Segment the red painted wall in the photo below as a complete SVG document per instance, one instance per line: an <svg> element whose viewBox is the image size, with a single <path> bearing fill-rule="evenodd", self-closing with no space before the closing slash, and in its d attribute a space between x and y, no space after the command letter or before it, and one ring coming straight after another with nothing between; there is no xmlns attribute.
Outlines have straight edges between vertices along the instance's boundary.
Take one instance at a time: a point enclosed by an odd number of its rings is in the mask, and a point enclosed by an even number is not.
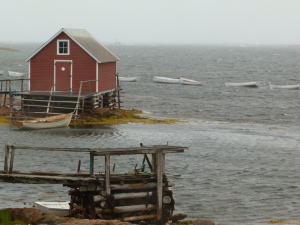
<svg viewBox="0 0 300 225"><path fill-rule="evenodd" d="M108 90L115 89L116 87L116 62L113 62L109 63L100 63L98 67L98 75L99 73L98 81L99 79L98 87L98 91L101 92Z"/></svg>
<svg viewBox="0 0 300 225"><path fill-rule="evenodd" d="M91 80L96 80L96 68L97 64L95 60L73 41L65 34L61 33L30 60L30 91L50 91L52 86L54 85L54 60L72 60L72 91L79 91L80 85L80 81ZM116 87L115 82L116 66L116 62L110 63L99 64L99 92L102 91L113 89ZM70 40L70 55L57 55L57 39ZM89 85L85 82L82 87L82 91L89 91ZM96 91L96 82L91 82L91 91ZM114 84L112 83L114 78Z"/></svg>

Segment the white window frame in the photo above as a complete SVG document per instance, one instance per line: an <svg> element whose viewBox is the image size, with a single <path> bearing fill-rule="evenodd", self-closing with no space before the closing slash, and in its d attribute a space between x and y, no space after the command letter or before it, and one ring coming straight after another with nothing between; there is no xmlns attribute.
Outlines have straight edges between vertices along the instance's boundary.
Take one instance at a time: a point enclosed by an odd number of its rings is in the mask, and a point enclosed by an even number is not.
<svg viewBox="0 0 300 225"><path fill-rule="evenodd" d="M57 55L70 55L70 41L67 39L58 39L57 42ZM67 42L68 44L68 53L59 53L59 43L61 42Z"/></svg>

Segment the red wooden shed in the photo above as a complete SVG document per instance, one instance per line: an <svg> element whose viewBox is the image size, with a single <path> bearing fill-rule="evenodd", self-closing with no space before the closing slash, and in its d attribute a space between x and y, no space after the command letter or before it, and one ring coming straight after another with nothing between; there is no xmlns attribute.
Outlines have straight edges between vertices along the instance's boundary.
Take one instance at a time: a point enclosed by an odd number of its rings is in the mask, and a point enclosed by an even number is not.
<svg viewBox="0 0 300 225"><path fill-rule="evenodd" d="M29 63L29 91L50 91L52 88L54 92L79 92L81 81L91 81L83 83L81 91L97 92L105 93L116 89L116 63L120 59L93 37L90 33L83 29L66 29L64 27L26 59Z"/></svg>

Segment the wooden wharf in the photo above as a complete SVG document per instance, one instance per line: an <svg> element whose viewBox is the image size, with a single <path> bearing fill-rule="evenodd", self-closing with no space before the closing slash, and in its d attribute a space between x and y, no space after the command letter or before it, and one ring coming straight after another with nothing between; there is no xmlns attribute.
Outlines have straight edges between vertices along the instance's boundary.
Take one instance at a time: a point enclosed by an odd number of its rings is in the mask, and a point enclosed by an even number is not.
<svg viewBox="0 0 300 225"><path fill-rule="evenodd" d="M165 154L172 153L182 153L188 147L162 145L148 146L143 146L141 143L140 147L126 148L58 148L36 147L5 145L4 171L0 171L0 182L35 184L61 184L70 188L70 206L69 215L82 218L95 219L99 218L104 219L118 219L124 221L132 222L148 220L156 221L162 223L168 221L173 212L175 203L173 197L173 192L168 188L174 185L169 181L165 173ZM89 154L90 159L89 172L80 172L81 162L79 159L77 173L28 172L14 171L15 152L20 150L51 151L69 152L70 154L76 152L81 152ZM144 155L142 168L136 169L131 173L115 173L115 165L111 169L111 156L116 155ZM95 158L101 156L104 158L105 171L101 172L94 171L95 164ZM147 163L150 171L145 173L145 164ZM151 156L150 160L148 155Z"/></svg>
<svg viewBox="0 0 300 225"><path fill-rule="evenodd" d="M112 109L117 108L121 108L120 92L121 88L119 84L119 75L116 73L116 82L117 86L116 89L107 90L102 92L95 92L91 91L91 83L96 82L96 80L92 80L80 81L80 87L78 91L35 91L29 91L24 89L24 81L31 79L12 79L0 80L0 87L1 103L0 107L9 106L10 115L9 119L32 119L74 112L74 121L79 117L80 113L83 115L88 110L92 110L98 108L108 108ZM12 90L12 84L17 82L21 83L19 90ZM89 85L89 91L82 91L84 85ZM22 114L16 115L17 108L22 110ZM15 101L18 95L19 97L18 101Z"/></svg>

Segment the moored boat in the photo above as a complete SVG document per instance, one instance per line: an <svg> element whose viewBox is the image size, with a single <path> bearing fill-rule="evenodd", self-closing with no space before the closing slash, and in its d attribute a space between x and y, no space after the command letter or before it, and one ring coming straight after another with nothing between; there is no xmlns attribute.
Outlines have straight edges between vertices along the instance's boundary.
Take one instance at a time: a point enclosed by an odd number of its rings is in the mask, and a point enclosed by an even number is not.
<svg viewBox="0 0 300 225"><path fill-rule="evenodd" d="M247 82L235 83L231 83L225 82L225 86L241 87L257 87L259 86L257 82L253 81L254 82Z"/></svg>
<svg viewBox="0 0 300 225"><path fill-rule="evenodd" d="M180 81L180 79L175 78L161 77L155 76L153 80L155 81L153 82L161 83L174 84L178 84Z"/></svg>
<svg viewBox="0 0 300 225"><path fill-rule="evenodd" d="M24 73L16 72L12 71L8 71L9 76L15 76L19 77L20 76L24 76Z"/></svg>
<svg viewBox="0 0 300 225"><path fill-rule="evenodd" d="M36 208L51 214L58 216L65 216L69 215L69 209L70 207L68 202L35 202L35 204Z"/></svg>
<svg viewBox="0 0 300 225"><path fill-rule="evenodd" d="M269 83L269 89L286 89L295 90L299 89L299 84L293 85L276 85Z"/></svg>
<svg viewBox="0 0 300 225"><path fill-rule="evenodd" d="M180 78L180 84L187 85L202 85L200 81L193 80L184 78Z"/></svg>
<svg viewBox="0 0 300 225"><path fill-rule="evenodd" d="M17 121L13 121L12 124L20 129L46 129L53 128L64 127L69 125L72 118L73 113L68 113L70 114L65 114L48 117L31 120Z"/></svg>
<svg viewBox="0 0 300 225"><path fill-rule="evenodd" d="M137 77L119 77L119 81L129 82L133 82L137 81Z"/></svg>

